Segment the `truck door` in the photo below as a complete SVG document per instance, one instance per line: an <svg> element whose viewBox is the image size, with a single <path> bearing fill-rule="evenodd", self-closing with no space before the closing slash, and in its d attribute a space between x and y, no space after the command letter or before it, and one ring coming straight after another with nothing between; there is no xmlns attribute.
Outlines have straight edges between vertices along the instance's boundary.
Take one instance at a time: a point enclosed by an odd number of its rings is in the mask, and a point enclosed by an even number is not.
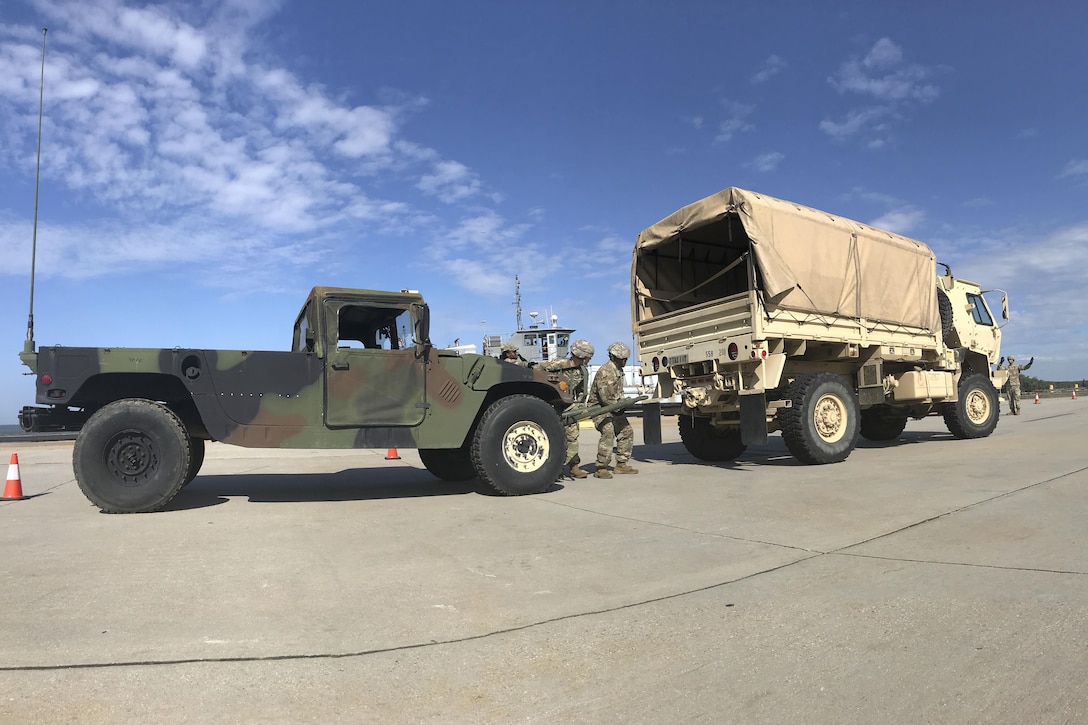
<svg viewBox="0 0 1088 725"><path fill-rule="evenodd" d="M425 361L412 341L413 322L411 306L392 307L331 300L326 308L326 328L329 340L327 348L325 422L328 427L382 427L419 425L425 414Z"/></svg>

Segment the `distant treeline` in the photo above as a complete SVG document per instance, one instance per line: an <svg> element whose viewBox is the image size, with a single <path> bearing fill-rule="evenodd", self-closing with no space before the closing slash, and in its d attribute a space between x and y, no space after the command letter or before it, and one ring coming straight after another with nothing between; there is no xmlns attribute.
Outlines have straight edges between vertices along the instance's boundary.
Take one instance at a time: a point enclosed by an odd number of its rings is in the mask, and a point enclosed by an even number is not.
<svg viewBox="0 0 1088 725"><path fill-rule="evenodd" d="M1025 392L1045 392L1050 390L1052 384L1055 390L1072 390L1076 384L1080 390L1084 390L1088 385L1088 379L1083 379L1075 381L1048 381L1021 374L1020 378L1021 382L1021 390Z"/></svg>

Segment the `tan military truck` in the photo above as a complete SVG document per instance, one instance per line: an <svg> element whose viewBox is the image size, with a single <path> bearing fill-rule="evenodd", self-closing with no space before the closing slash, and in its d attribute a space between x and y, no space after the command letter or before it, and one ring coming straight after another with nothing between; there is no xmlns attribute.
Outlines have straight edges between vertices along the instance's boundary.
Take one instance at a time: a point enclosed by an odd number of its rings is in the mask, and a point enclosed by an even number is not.
<svg viewBox="0 0 1088 725"><path fill-rule="evenodd" d="M986 437L996 428L999 412L997 392L1007 373L991 369L999 360L1001 331L979 285L954 277L948 268L939 276L934 252L921 242L828 213L742 189L730 188L684 207L641 232L635 246L632 273L633 316L638 358L645 375L657 375L656 398L681 397L680 434L687 451L707 462L733 460L749 445L765 442L769 433L780 430L791 455L808 464L844 461L861 437L878 441L897 439L909 419L941 414L950 432L958 438ZM1000 291L1002 318L1008 320L1006 294Z"/></svg>

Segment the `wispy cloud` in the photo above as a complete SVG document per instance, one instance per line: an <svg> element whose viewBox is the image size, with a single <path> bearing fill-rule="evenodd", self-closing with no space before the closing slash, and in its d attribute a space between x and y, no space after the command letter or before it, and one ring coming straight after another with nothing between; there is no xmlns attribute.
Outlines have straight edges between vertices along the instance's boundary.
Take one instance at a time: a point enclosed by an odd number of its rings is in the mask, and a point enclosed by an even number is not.
<svg viewBox="0 0 1088 725"><path fill-rule="evenodd" d="M903 120L907 108L933 102L940 94L940 89L932 80L936 70L917 64L905 63L902 48L888 38L880 38L863 56L848 59L828 81L842 96L859 96L871 100L870 104L850 109L841 120L824 119L818 126L823 132L840 142L858 136L869 148L881 148L889 143L893 121Z"/></svg>
<svg viewBox="0 0 1088 725"><path fill-rule="evenodd" d="M760 84L766 82L779 73L787 66L786 62L777 55L771 55L763 62L751 78L750 82L754 84Z"/></svg>
<svg viewBox="0 0 1088 725"><path fill-rule="evenodd" d="M754 110L754 106L749 105L729 100L723 100L722 105L726 113L726 118L718 124L717 133L714 139L715 143L727 143L738 133L752 130L755 126L747 120Z"/></svg>
<svg viewBox="0 0 1088 725"><path fill-rule="evenodd" d="M38 6L48 24L59 23L66 30L49 35L45 72L46 107L42 153L43 180L66 187L102 221L71 229L43 226L44 254L60 255L52 272L80 276L113 274L124 268L203 261L212 253L272 266L318 257L336 234L364 235L369 231L408 230L428 216L429 198L451 205L483 196L484 183L471 167L405 137L406 123L429 104L424 97L391 94L385 103L351 103L344 94L307 81L270 61L254 31L281 3L234 0L213 4L124 6L119 0L43 0ZM28 27L0 26L0 114L7 130L0 140L0 159L29 178L33 176L41 34Z"/></svg>
<svg viewBox="0 0 1088 725"><path fill-rule="evenodd" d="M764 173L772 171L777 168L784 158L783 154L779 152L770 152L759 155L744 165L758 172Z"/></svg>
<svg viewBox="0 0 1088 725"><path fill-rule="evenodd" d="M1073 176L1079 176L1088 174L1088 160L1079 159L1068 162L1059 175L1059 178Z"/></svg>

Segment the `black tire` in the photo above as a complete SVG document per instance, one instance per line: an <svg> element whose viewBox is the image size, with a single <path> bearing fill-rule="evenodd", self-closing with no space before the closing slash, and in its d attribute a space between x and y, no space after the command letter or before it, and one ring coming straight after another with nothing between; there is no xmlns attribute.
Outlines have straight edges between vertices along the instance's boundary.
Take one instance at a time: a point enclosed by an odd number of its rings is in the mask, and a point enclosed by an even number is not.
<svg viewBox="0 0 1088 725"><path fill-rule="evenodd" d="M859 434L860 411L856 395L843 377L829 372L804 374L791 383L786 394L792 406L779 409L778 416L783 438L791 454L800 461L810 464L824 464L838 462L847 458L856 445Z"/></svg>
<svg viewBox="0 0 1088 725"><path fill-rule="evenodd" d="M948 429L955 437L962 439L982 438L990 435L996 428L999 416L998 398L996 390L986 375L975 372L962 375L958 390L959 401L941 404L941 411Z"/></svg>
<svg viewBox="0 0 1088 725"><path fill-rule="evenodd" d="M191 456L189 468L186 474L183 488L193 481L198 474L204 460L206 444L204 439L200 438L191 438Z"/></svg>
<svg viewBox="0 0 1088 725"><path fill-rule="evenodd" d="M746 445L742 443L739 429L723 429L712 426L708 418L683 414L679 415L679 431L682 442L689 453L700 460L711 462L733 461L746 450Z"/></svg>
<svg viewBox="0 0 1088 725"><path fill-rule="evenodd" d="M88 499L106 513L138 513L158 510L171 500L185 483L191 467L193 445L180 419L166 407L146 399L124 399L109 404L95 412L82 427L73 449L73 466L77 483Z"/></svg>
<svg viewBox="0 0 1088 725"><path fill-rule="evenodd" d="M944 290L937 288L937 297L941 326L942 336L942 340L948 341L953 331L953 311L951 302Z"/></svg>
<svg viewBox="0 0 1088 725"><path fill-rule="evenodd" d="M907 422L907 416L897 412L886 405L877 405L865 410L861 411L859 436L871 441L887 441L897 439L905 429Z"/></svg>
<svg viewBox="0 0 1088 725"><path fill-rule="evenodd" d="M418 453L423 464L430 473L440 479L453 482L467 481L476 478L477 474L472 458L471 451L466 447L455 449L419 449Z"/></svg>
<svg viewBox="0 0 1088 725"><path fill-rule="evenodd" d="M543 400L529 395L513 395L501 399L490 405L481 417L473 436L471 454L477 475L498 492L508 495L522 495L542 492L551 487L559 477L564 462L566 446L565 430L557 412Z"/></svg>

